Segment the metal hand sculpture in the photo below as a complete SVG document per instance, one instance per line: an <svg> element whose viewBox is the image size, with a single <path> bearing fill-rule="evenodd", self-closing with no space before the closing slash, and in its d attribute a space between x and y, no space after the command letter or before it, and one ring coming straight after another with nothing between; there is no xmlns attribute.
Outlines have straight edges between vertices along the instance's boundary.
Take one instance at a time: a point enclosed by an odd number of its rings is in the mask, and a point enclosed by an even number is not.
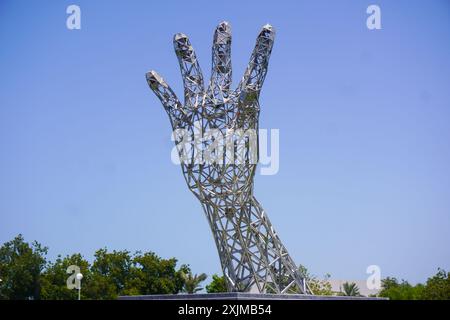
<svg viewBox="0 0 450 320"><path fill-rule="evenodd" d="M200 201L213 233L229 291L272 293L312 293L273 228L263 209L253 195L253 180L257 162L257 135L260 106L258 100L267 70L275 34L274 30L269 24L263 27L258 37L247 68L236 90L231 89L232 76L231 59L231 28L227 22L221 22L215 30L212 52L212 71L210 83L205 89L203 77L197 58L187 36L183 34L175 34L174 45L184 83L185 102L183 106L170 87L155 71L146 73L147 83L161 101L169 116L173 130L186 130L191 137L198 135L198 131L205 132L209 130L219 133L227 139L234 131L256 131L256 136L244 136L244 143L239 145L233 140L233 151L244 148L244 158L237 162L230 153L217 151L224 146L210 135L189 150L178 135L174 138L180 158L185 158L181 163L182 171L189 188ZM201 147L206 149L214 144L218 156L214 162L197 161L198 154L192 150ZM256 156L256 161L250 161L252 151Z"/></svg>

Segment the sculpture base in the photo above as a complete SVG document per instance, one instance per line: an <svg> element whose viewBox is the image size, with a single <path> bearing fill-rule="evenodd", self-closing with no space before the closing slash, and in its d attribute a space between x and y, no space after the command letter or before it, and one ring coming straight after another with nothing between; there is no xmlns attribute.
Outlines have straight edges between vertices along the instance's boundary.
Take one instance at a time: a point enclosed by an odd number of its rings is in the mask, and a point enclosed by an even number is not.
<svg viewBox="0 0 450 320"><path fill-rule="evenodd" d="M129 296L120 296L117 300L191 300L238 300L242 301L247 300L387 300L387 298L367 297L337 296L301 295L303 294L259 294L251 293L232 292L228 293L221 293L199 294L173 294L151 295Z"/></svg>

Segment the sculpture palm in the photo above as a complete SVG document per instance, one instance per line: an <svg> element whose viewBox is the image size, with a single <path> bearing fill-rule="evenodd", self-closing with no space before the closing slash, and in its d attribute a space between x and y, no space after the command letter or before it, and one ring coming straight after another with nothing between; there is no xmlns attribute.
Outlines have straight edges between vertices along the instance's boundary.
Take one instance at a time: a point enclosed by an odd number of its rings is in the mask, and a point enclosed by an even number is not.
<svg viewBox="0 0 450 320"><path fill-rule="evenodd" d="M261 206L253 196L253 181L258 155L257 131L260 107L258 101L261 88L266 74L275 34L273 28L269 25L264 26L259 34L247 68L241 81L235 90L231 89L232 76L231 59L231 28L227 22L222 22L215 30L212 52L212 70L209 85L205 89L203 77L197 58L187 36L183 34L175 34L174 39L174 47L180 66L184 84L185 103L182 105L170 87L155 71L146 73L147 83L161 101L168 114L173 129L186 132L192 138L200 132L216 132L227 139L236 132L256 133L242 136L244 143L233 142L233 153L218 152L223 147L214 135L206 136L192 148L188 148L180 135L175 135L175 143L181 159L182 171L189 188L200 201L213 233L229 291L250 291L280 293L312 293L285 249ZM202 161L195 150L211 148L216 156L214 161Z"/></svg>

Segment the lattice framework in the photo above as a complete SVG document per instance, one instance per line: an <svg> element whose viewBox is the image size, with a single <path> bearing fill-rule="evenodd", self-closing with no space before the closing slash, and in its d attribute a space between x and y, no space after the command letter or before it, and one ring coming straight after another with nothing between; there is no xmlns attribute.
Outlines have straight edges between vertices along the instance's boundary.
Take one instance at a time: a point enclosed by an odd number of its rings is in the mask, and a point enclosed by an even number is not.
<svg viewBox="0 0 450 320"><path fill-rule="evenodd" d="M251 291L277 293L312 293L306 281L300 273L272 226L262 207L253 195L253 179L255 174L256 164L247 160L240 163L229 163L229 154L224 153L222 161L213 163L196 162L194 148L190 152L190 159L181 163L182 171L189 188L200 201L212 231L229 291L247 292ZM195 136L195 126L203 132L210 130L217 130L225 137L238 129L246 130L251 129L258 133L258 123L260 108L258 99L267 72L269 58L273 47L275 32L272 26L265 25L257 37L256 44L243 77L235 90L231 89L232 77L231 54L231 28L227 22L222 22L216 28L213 41L211 79L205 89L203 76L194 50L187 36L181 33L175 35L173 42L183 78L185 103L181 104L174 92L154 70L145 74L150 87L161 101L168 114L173 130L183 129ZM186 150L180 138L176 138L175 143L181 156ZM195 147L204 148L214 143L214 139L203 141ZM248 139L244 146L244 154L248 156L250 145Z"/></svg>

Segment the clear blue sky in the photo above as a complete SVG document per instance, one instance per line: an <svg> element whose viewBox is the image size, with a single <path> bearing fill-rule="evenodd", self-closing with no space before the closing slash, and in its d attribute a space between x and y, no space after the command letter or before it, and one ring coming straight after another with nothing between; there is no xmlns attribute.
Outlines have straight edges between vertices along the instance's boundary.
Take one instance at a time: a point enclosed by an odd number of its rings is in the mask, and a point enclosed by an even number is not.
<svg viewBox="0 0 450 320"><path fill-rule="evenodd" d="M277 36L261 100L261 128L280 128L280 172L273 176L257 176L255 192L293 258L319 276L329 272L335 278L364 279L366 267L374 263L381 267L382 277L390 275L416 282L423 281L440 267L450 269L450 6L446 1L227 1L222 4L212 1L14 1L0 2L0 244L21 233L30 241L35 239L50 247L49 257L79 252L91 259L94 250L105 246L110 249L151 250L164 257L178 257L182 263L189 263L195 272L220 273L220 263L209 227L198 202L187 189L180 168L170 162L171 141L168 118L157 99L147 87L144 75L149 69L156 69L181 96L182 83L172 45L173 33L183 32L189 35L205 72L209 75L211 42L215 26L222 20L230 21L233 31L233 57L234 79L240 79L261 26L269 22L277 29ZM78 3L82 12L82 29L71 31L66 28L66 6ZM382 30L369 31L366 27L366 9L371 3L381 6Z"/></svg>

